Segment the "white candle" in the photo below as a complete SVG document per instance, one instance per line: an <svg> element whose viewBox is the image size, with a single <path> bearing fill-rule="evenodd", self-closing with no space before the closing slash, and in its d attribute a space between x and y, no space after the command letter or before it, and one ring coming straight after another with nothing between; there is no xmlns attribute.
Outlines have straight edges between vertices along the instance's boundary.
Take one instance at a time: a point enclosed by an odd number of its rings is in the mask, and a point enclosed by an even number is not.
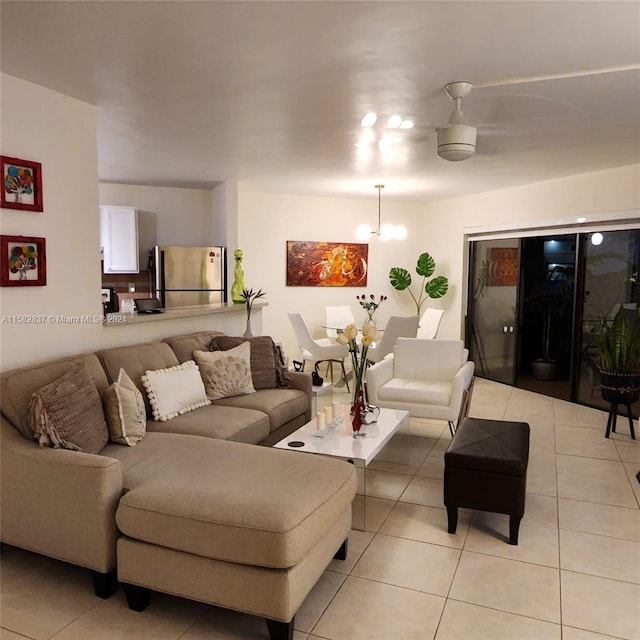
<svg viewBox="0 0 640 640"><path fill-rule="evenodd" d="M341 417L341 407L340 403L336 402L333 402L332 405L333 417L337 419Z"/></svg>
<svg viewBox="0 0 640 640"><path fill-rule="evenodd" d="M316 418L316 430L320 431L325 429L325 413L322 412L318 412Z"/></svg>
<svg viewBox="0 0 640 640"><path fill-rule="evenodd" d="M326 423L329 424L333 421L333 411L332 407L329 406L325 408L325 411Z"/></svg>

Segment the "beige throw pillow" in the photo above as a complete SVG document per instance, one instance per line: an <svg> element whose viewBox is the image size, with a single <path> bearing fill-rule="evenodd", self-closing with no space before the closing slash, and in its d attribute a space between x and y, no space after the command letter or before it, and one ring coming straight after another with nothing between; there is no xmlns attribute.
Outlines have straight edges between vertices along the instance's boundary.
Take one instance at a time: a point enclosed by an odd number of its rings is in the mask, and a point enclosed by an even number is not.
<svg viewBox="0 0 640 640"><path fill-rule="evenodd" d="M213 338L208 347L210 351L224 351L235 347L247 341L251 346L250 365L253 385L256 390L263 389L270 389L280 387L291 388L292 384L286 368L280 361L280 355L271 336L243 337L220 335Z"/></svg>
<svg viewBox="0 0 640 640"><path fill-rule="evenodd" d="M168 368L153 371L148 369L141 378L142 383L147 393L155 421L166 421L200 407L210 404L210 400L206 397L204 386L198 368L192 359L184 363Z"/></svg>
<svg viewBox="0 0 640 640"><path fill-rule="evenodd" d="M249 342L245 342L236 347L223 351L194 351L193 355L200 368L200 373L205 386L207 396L210 400L255 393L255 389L252 380L250 361L251 346Z"/></svg>
<svg viewBox="0 0 640 640"><path fill-rule="evenodd" d="M103 399L110 440L120 445L133 446L144 437L146 430L146 412L144 400L142 395L123 368L121 368L116 382L105 391Z"/></svg>
<svg viewBox="0 0 640 640"><path fill-rule="evenodd" d="M84 362L80 362L73 366L64 375L36 391L31 397L29 419L35 436L41 446L48 446L92 453L99 453L108 441L108 430L99 393Z"/></svg>

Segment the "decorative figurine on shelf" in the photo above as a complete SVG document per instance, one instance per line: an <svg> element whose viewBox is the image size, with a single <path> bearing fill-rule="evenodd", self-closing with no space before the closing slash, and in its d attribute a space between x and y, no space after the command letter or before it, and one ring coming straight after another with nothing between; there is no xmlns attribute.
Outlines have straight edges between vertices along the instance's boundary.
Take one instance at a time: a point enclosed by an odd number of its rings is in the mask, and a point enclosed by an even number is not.
<svg viewBox="0 0 640 640"><path fill-rule="evenodd" d="M235 303L245 303L245 298L242 293L245 289L244 278L244 274L242 262L243 258L243 254L242 250L238 249L234 252L235 263L234 272L234 280L231 292L232 301Z"/></svg>

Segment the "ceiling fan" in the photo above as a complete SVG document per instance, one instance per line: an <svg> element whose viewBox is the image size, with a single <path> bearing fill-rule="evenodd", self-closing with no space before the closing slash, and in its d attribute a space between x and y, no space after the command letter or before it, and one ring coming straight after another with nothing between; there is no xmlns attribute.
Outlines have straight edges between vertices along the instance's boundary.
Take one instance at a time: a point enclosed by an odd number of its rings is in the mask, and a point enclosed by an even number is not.
<svg viewBox="0 0 640 640"><path fill-rule="evenodd" d="M476 147L477 129L467 124L466 118L462 110L462 98L468 96L473 87L472 83L464 81L451 82L445 86L446 93L456 103L447 124L437 128L437 156L449 161L461 161L470 158L474 155Z"/></svg>
<svg viewBox="0 0 640 640"><path fill-rule="evenodd" d="M550 86L561 81L625 73L637 73L640 65L629 65L617 67L519 78L508 78L476 84L466 81L457 81L446 84L444 88L446 94L455 104L447 124L428 128L431 132L413 138L413 142L420 143L430 139L434 132L437 138L436 147L438 157L448 161L462 161L475 156L478 128L481 132L482 142L482 155L492 155L505 149L505 132L509 131L511 144L520 136L519 150L523 148L533 139L531 125L544 121L545 131L562 133L586 117L579 104L566 98L554 96L554 91L538 94L524 88L540 83ZM480 122L469 124L462 109L462 99L470 95L472 89L479 92L480 102L475 103L474 110L479 110Z"/></svg>

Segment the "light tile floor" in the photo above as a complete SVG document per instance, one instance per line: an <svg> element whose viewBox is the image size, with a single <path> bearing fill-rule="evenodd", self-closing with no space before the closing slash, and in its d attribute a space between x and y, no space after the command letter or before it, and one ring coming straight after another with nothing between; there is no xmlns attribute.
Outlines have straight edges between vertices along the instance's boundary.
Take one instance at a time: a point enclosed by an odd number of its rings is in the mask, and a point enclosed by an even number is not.
<svg viewBox="0 0 640 640"><path fill-rule="evenodd" d="M640 640L640 485L634 476L640 468L640 441L631 441L623 420L611 440L604 439L606 413L483 380L477 380L470 412L472 416L528 421L532 429L526 513L522 521L518 546L508 545L508 516L461 510L457 533L449 536L442 498L443 454L451 437L445 423L411 420L411 452L408 465L373 463L367 485L377 494L367 499L367 531L352 531L347 561L333 561L296 615L294 640L470 640L599 640L621 638ZM267 640L264 620L156 593L148 609L140 614L128 610L121 589L106 602L94 597L89 576L84 570L6 546L2 556L0 592L0 639L69 640Z"/></svg>

